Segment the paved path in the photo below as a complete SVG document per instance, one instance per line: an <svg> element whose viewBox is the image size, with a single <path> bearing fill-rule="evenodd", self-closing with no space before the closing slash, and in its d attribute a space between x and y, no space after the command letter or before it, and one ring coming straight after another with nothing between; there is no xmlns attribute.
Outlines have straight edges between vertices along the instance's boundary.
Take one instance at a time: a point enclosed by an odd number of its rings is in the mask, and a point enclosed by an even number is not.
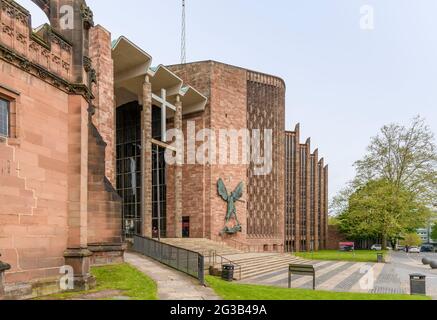
<svg viewBox="0 0 437 320"><path fill-rule="evenodd" d="M314 265L316 270L316 286L317 290L345 292L385 293L397 293L402 294L407 293L406 288L402 286L400 279L394 271L393 266L389 264L359 263L336 261L314 261ZM285 270L263 275L245 280L244 283L267 285L282 287L288 287L288 270ZM312 289L312 280L310 277L296 276L291 276L291 288Z"/></svg>
<svg viewBox="0 0 437 320"><path fill-rule="evenodd" d="M158 296L160 300L218 300L219 298L212 289L200 285L197 280L193 278L161 264L153 260L137 254L131 253L125 253L125 261L132 265L145 274L153 279L157 283L158 289Z"/></svg>
<svg viewBox="0 0 437 320"><path fill-rule="evenodd" d="M421 261L424 256L437 260L437 254L409 254L398 252L392 252L390 258L390 263L384 264L364 263L317 261L313 262L317 273L316 284L318 290L345 292L379 293L388 294L409 294L410 290L409 275L415 273L424 274L427 278L427 294L437 301L437 270L433 270L428 266L424 266ZM243 281L245 283L278 286L279 287L288 287L288 272L286 269L281 271L277 271L251 278ZM291 284L293 288L312 289L312 279L307 277L297 276L291 278Z"/></svg>
<svg viewBox="0 0 437 320"><path fill-rule="evenodd" d="M419 273L425 275L427 278L427 294L433 297L434 300L437 300L437 270L433 270L428 266L424 266L421 261L424 257L428 257L432 259L437 260L437 253L409 254L401 252L392 253L392 264L393 270L400 278L402 287L407 289L409 292L409 275L415 273Z"/></svg>

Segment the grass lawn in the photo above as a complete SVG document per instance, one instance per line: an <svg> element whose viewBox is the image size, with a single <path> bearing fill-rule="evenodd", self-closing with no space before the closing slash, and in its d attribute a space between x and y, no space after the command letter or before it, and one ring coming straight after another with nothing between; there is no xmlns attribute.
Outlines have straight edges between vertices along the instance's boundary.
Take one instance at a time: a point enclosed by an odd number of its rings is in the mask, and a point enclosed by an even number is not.
<svg viewBox="0 0 437 320"><path fill-rule="evenodd" d="M428 297L403 295L384 294L344 293L322 291L315 291L299 289L289 289L265 286L249 285L234 283L230 283L222 280L216 277L208 276L207 275L206 280L209 286L221 297L225 300L432 300Z"/></svg>
<svg viewBox="0 0 437 320"><path fill-rule="evenodd" d="M322 250L314 253L309 252L295 253L295 256L311 260L316 260L339 261L364 262L377 262L377 253L379 252L368 250L357 250L354 252L342 252L334 250ZM383 252L385 256L387 252Z"/></svg>
<svg viewBox="0 0 437 320"><path fill-rule="evenodd" d="M121 295L128 297L132 300L157 300L157 287L154 281L135 268L127 264L121 264L109 266L91 268L91 272L95 276L97 285L95 289L84 292L63 293L49 296L48 299L57 299L61 300L72 299L85 295L111 290L123 291Z"/></svg>

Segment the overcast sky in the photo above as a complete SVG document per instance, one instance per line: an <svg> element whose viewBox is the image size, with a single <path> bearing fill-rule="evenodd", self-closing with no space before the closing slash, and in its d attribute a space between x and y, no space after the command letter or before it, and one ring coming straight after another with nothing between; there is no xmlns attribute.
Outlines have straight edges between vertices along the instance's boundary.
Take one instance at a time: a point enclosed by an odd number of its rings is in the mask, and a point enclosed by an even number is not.
<svg viewBox="0 0 437 320"><path fill-rule="evenodd" d="M406 123L417 114L424 116L433 131L437 133L437 1L433 0L268 0L187 0L187 61L194 61L211 59L283 77L287 85L287 129L293 129L296 123L301 123L303 142L308 136L312 138L313 148L317 147L330 166L330 195L335 195L354 175L353 163L362 157L370 140L384 124L395 122ZM95 22L102 25L112 32L114 38L124 34L153 56L155 64L174 64L180 61L181 0L87 0L95 15ZM375 30L363 31L360 27L360 8L364 5L372 5L375 13ZM40 13L34 10L34 26L43 21ZM31 0L19 0L29 9Z"/></svg>

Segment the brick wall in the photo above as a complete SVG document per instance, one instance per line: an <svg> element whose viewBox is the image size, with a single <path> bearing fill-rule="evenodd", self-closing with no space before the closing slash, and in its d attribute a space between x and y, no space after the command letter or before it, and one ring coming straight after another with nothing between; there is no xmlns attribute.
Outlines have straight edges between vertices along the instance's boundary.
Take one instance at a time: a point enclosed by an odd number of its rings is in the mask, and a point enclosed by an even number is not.
<svg viewBox="0 0 437 320"><path fill-rule="evenodd" d="M339 243L342 242L348 242L349 240L341 233L340 232L337 226L329 225L328 228L327 246L326 247L327 250L338 250L339 248Z"/></svg>

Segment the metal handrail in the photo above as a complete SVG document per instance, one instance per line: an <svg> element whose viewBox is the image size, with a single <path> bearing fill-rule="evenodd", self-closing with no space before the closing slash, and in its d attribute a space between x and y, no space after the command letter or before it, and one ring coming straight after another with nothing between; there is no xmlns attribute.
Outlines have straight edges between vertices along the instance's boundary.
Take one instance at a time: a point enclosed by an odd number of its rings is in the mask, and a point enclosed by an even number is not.
<svg viewBox="0 0 437 320"><path fill-rule="evenodd" d="M134 235L134 242L133 251L140 253L170 267L194 277L198 279L203 286L205 284L204 273L204 269L205 257L200 253L183 248L172 245L167 244L144 236ZM169 260L163 252L164 248L170 248L171 250L175 250L177 256L175 261L176 265L169 262L174 260ZM189 256L190 254L197 257L197 268L190 269L190 258ZM143 249L151 246L146 243L150 243L157 248L158 254L154 254L152 250ZM185 255L186 254L186 266L181 266L181 263L185 261L185 260L181 259L181 255ZM144 242L135 241L135 238L142 240L144 240ZM189 272L191 270L194 272Z"/></svg>
<svg viewBox="0 0 437 320"><path fill-rule="evenodd" d="M214 268L217 263L217 258L220 258L221 260L220 264L222 267L226 264L228 264L233 265L233 266L238 268L239 272L239 276L238 280L241 280L242 278L242 266L227 258L220 255L218 255L216 251L212 251L211 254L212 252L213 263L212 265ZM226 263L223 262L225 261ZM211 260L211 257L210 258Z"/></svg>
<svg viewBox="0 0 437 320"><path fill-rule="evenodd" d="M173 245L160 241L157 240L152 238L136 235L134 236L145 239L160 244L170 247L175 248L173 249L178 249L190 252L190 253L202 255L201 253L187 249Z"/></svg>

